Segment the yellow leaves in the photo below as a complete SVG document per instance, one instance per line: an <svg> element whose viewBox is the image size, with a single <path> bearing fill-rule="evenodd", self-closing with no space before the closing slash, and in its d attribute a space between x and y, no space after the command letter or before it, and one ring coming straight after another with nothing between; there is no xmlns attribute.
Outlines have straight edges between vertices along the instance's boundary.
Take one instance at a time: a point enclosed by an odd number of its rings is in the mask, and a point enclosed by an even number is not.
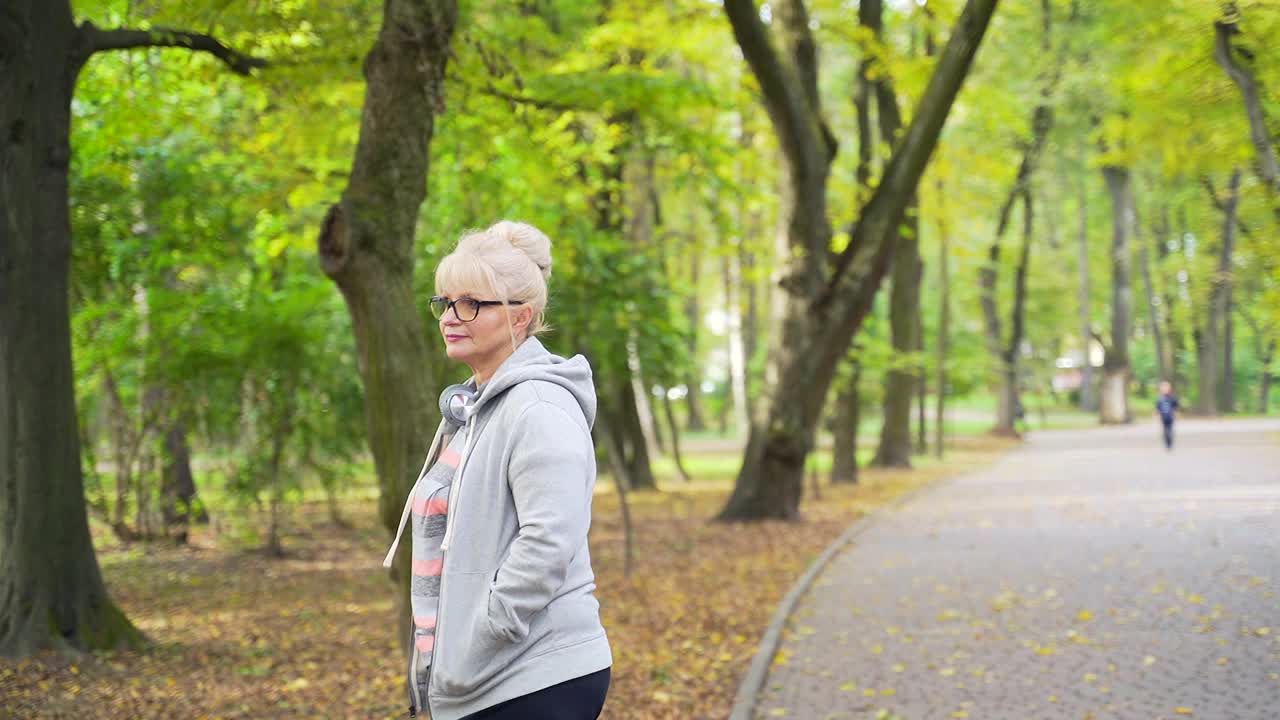
<svg viewBox="0 0 1280 720"><path fill-rule="evenodd" d="M1143 658L1142 665L1145 667L1149 667L1155 664L1156 658L1152 656L1148 655Z"/></svg>
<svg viewBox="0 0 1280 720"><path fill-rule="evenodd" d="M1268 627L1259 627L1254 630L1254 634L1259 637L1266 637L1271 633L1271 629Z"/></svg>
<svg viewBox="0 0 1280 720"><path fill-rule="evenodd" d="M905 666L899 663L892 666L891 670L896 673L901 673L905 671Z"/></svg>
<svg viewBox="0 0 1280 720"><path fill-rule="evenodd" d="M956 675L956 670L951 667L945 667L939 670L939 674L943 677L950 677Z"/></svg>
<svg viewBox="0 0 1280 720"><path fill-rule="evenodd" d="M1093 641L1074 630L1068 630L1066 634L1072 643L1080 645L1092 645Z"/></svg>
<svg viewBox="0 0 1280 720"><path fill-rule="evenodd" d="M839 689L843 692L854 692L857 688L857 684L851 681L849 681L840 685Z"/></svg>
<svg viewBox="0 0 1280 720"><path fill-rule="evenodd" d="M1173 711L1176 715L1190 716L1194 715L1194 711L1192 709L1184 707L1176 707Z"/></svg>
<svg viewBox="0 0 1280 720"><path fill-rule="evenodd" d="M311 684L307 678L303 677L299 677L291 681L284 686L284 690L287 692L294 692L308 688Z"/></svg>
<svg viewBox="0 0 1280 720"><path fill-rule="evenodd" d="M1075 621L1085 623L1092 621L1094 617L1091 611L1087 610L1082 610L1077 613Z"/></svg>
<svg viewBox="0 0 1280 720"><path fill-rule="evenodd" d="M663 703L667 703L671 702L672 698L670 694L664 691L656 690L649 696L656 702Z"/></svg>
<svg viewBox="0 0 1280 720"><path fill-rule="evenodd" d="M769 711L769 716L774 717L783 717L787 715L788 711L784 708L775 708Z"/></svg>
<svg viewBox="0 0 1280 720"><path fill-rule="evenodd" d="M1005 591L992 598L991 605L992 610L996 612L1002 612L1015 606L1020 602L1020 598L1014 593L1010 591Z"/></svg>

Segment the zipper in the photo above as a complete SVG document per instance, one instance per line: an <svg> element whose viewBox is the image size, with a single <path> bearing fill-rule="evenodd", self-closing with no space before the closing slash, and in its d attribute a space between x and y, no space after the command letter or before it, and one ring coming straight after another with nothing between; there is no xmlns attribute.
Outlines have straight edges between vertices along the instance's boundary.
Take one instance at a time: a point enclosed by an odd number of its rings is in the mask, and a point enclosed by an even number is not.
<svg viewBox="0 0 1280 720"><path fill-rule="evenodd" d="M431 653L431 671L428 681L427 709L430 713L430 701L431 687L434 683L438 666L438 653L443 643L442 631L446 626L444 613L447 606L445 602L446 583L444 581L446 553L456 522L456 513L460 503L463 471L473 449L477 434L474 418L470 418L463 428L468 434L450 492L446 516L446 530L441 546L441 575L440 594L438 599L437 618L435 630L435 640Z"/></svg>
<svg viewBox="0 0 1280 720"><path fill-rule="evenodd" d="M413 629L411 634L412 650L409 668L409 677L408 677L410 692L413 702L409 712L409 717L416 717L416 711L424 709L419 692L419 689L416 681L419 652L416 639L417 635L416 630L416 623L411 620Z"/></svg>

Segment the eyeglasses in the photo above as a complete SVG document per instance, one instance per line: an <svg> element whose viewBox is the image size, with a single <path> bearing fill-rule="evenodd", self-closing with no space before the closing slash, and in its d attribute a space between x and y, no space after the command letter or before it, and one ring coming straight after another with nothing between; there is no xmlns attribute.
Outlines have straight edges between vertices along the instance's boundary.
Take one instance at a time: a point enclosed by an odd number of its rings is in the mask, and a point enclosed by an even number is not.
<svg viewBox="0 0 1280 720"><path fill-rule="evenodd" d="M466 297L455 299L439 296L431 297L429 302L431 311L435 318L440 319L446 314L449 309L453 309L455 315L461 322L469 322L474 321L482 307L498 305L523 305L523 301L515 301L477 300Z"/></svg>

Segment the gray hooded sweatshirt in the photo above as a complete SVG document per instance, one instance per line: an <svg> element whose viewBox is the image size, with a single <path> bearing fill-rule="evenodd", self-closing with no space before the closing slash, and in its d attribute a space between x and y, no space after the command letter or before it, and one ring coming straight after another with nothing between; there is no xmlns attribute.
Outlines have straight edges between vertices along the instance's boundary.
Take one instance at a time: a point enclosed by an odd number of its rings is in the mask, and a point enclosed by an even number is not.
<svg viewBox="0 0 1280 720"><path fill-rule="evenodd" d="M438 610L428 695L420 701L435 720L456 720L502 702L612 666L611 650L601 622L587 540L596 470L590 431L595 417L596 399L590 366L582 355L567 360L548 352L535 337L525 340L482 388L461 431L466 439L449 495ZM442 425L427 459L427 468L435 461L445 429ZM398 533L384 564L390 566L400 537Z"/></svg>

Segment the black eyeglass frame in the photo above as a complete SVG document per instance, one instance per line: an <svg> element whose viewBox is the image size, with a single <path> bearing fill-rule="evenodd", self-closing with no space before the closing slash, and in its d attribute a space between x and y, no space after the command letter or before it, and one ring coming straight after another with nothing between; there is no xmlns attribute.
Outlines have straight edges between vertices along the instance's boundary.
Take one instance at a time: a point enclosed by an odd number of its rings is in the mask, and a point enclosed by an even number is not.
<svg viewBox="0 0 1280 720"><path fill-rule="evenodd" d="M524 301L512 300L508 301L490 300L477 300L473 298L465 297L453 299L441 296L434 296L428 301L430 306L433 316L439 319L444 317L451 309L459 321L466 323L474 321L483 307L506 305L523 305ZM464 301L474 304L474 314L469 318L463 318L461 314L457 309L457 304ZM437 312L437 309L443 305L444 309Z"/></svg>

